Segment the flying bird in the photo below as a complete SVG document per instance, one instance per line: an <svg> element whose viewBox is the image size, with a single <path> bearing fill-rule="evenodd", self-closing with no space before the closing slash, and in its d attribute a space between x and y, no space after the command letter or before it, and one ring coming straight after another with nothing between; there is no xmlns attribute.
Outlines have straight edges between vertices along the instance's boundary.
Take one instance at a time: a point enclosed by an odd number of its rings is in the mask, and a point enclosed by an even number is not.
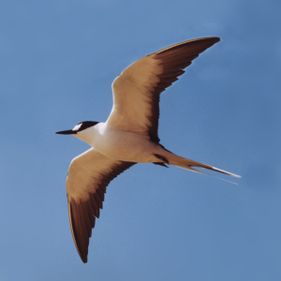
<svg viewBox="0 0 281 281"><path fill-rule="evenodd" d="M111 180L137 163L151 163L163 166L174 165L192 171L200 172L200 168L206 169L236 177L240 176L218 168L176 155L161 144L158 135L158 127L160 94L183 74L185 70L199 54L219 41L219 37L207 37L182 42L157 51L146 56L129 65L120 75L115 78L112 84L113 100L113 106L110 114L105 122L88 121L80 122L71 129L57 132L56 134L71 135L89 144L91 148L73 159L70 164L66 181L69 218L72 235L77 250L83 262L87 262L89 240L96 220L100 215L107 186Z"/></svg>

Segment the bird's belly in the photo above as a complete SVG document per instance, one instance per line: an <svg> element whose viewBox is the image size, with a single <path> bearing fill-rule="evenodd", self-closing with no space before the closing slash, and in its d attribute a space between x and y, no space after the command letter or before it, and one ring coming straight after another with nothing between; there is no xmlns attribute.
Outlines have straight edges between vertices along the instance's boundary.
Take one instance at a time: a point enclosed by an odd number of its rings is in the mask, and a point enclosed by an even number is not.
<svg viewBox="0 0 281 281"><path fill-rule="evenodd" d="M103 134L98 135L93 142L93 147L101 153L110 158L118 160L134 162L151 162L155 161L155 157L153 154L156 145L151 142L148 138L144 136L126 132L114 131L110 131Z"/></svg>

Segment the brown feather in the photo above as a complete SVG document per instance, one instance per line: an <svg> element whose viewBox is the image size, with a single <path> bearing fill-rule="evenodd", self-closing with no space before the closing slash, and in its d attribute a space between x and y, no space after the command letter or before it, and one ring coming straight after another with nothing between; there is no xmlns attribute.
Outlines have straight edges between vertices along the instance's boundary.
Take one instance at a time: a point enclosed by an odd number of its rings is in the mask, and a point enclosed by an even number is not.
<svg viewBox="0 0 281 281"><path fill-rule="evenodd" d="M112 160L104 160L111 163L106 170L100 172L96 175L91 180L95 186L89 186L87 190L87 194L81 194L84 196L77 199L73 193L72 188L67 191L71 193L67 195L68 201L69 217L71 232L77 250L83 262L86 263L88 253L89 239L92 234L92 229L95 225L95 220L99 217L103 202L106 189L106 187L111 180L117 176L123 171L127 169L135 163L123 162L119 161L111 164ZM68 179L70 182L75 174L78 179L84 171L88 172L85 169L77 170L79 166L76 161L71 164ZM86 161L91 160L90 156L92 157L96 155L96 154L103 159L99 153L89 150L89 159L87 159L87 153L83 156ZM85 162L86 166L89 162ZM75 169L75 172L72 170Z"/></svg>
<svg viewBox="0 0 281 281"><path fill-rule="evenodd" d="M114 106L108 120L109 124L120 129L127 130L148 135L154 143L159 143L158 130L159 108L160 94L174 82L184 73L184 69L192 63L192 60L199 56L199 54L220 40L216 37L209 37L190 40L165 48L146 56L132 64L121 73L113 82L114 100ZM132 103L138 103L137 107ZM125 119L120 120L119 116ZM121 121L126 119L126 122Z"/></svg>

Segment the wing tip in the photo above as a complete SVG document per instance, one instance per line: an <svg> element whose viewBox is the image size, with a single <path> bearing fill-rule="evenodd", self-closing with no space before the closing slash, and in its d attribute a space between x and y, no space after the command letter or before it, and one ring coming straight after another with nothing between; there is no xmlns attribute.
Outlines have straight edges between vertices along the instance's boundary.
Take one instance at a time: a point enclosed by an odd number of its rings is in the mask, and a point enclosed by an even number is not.
<svg viewBox="0 0 281 281"><path fill-rule="evenodd" d="M196 41L194 42L203 41L208 41L212 47L213 44L220 42L218 41L221 41L221 38L217 36L210 36L206 37L196 38L190 40L190 42Z"/></svg>
<svg viewBox="0 0 281 281"><path fill-rule="evenodd" d="M70 202L72 201L69 198L69 196L67 196L68 202L68 210L70 227L71 233L74 243L74 244L81 259L83 263L87 263L88 259L87 254L88 256L88 245L86 249L84 249L82 248L78 238L77 229L73 219L73 204L75 204L75 201ZM75 207L77 207L76 205Z"/></svg>
<svg viewBox="0 0 281 281"><path fill-rule="evenodd" d="M80 255L80 257L83 263L85 264L89 261L88 260L87 254L86 256Z"/></svg>
<svg viewBox="0 0 281 281"><path fill-rule="evenodd" d="M221 41L221 38L218 36L212 36L208 37L205 37L211 39L215 42L215 43Z"/></svg>
<svg viewBox="0 0 281 281"><path fill-rule="evenodd" d="M147 55L146 57L153 55L159 55L164 53L174 48L177 48L186 45L192 45L197 43L201 43L206 44L202 51L198 52L200 53L212 46L221 40L220 37L216 36L208 36L206 37L200 37L186 40L169 46L161 49L157 51Z"/></svg>

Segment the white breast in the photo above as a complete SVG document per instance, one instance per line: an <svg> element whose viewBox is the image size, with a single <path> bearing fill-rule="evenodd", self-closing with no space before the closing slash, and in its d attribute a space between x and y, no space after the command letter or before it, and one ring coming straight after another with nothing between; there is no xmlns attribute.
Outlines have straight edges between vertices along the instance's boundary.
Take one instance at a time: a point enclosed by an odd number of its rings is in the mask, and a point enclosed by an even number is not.
<svg viewBox="0 0 281 281"><path fill-rule="evenodd" d="M100 123L92 127L78 133L77 137L86 142L92 146L98 151L108 157L113 159L126 161L139 162L151 162L153 157L153 152L155 148L155 144L151 143L148 137L134 133L128 132L123 131L110 128L106 123Z"/></svg>

